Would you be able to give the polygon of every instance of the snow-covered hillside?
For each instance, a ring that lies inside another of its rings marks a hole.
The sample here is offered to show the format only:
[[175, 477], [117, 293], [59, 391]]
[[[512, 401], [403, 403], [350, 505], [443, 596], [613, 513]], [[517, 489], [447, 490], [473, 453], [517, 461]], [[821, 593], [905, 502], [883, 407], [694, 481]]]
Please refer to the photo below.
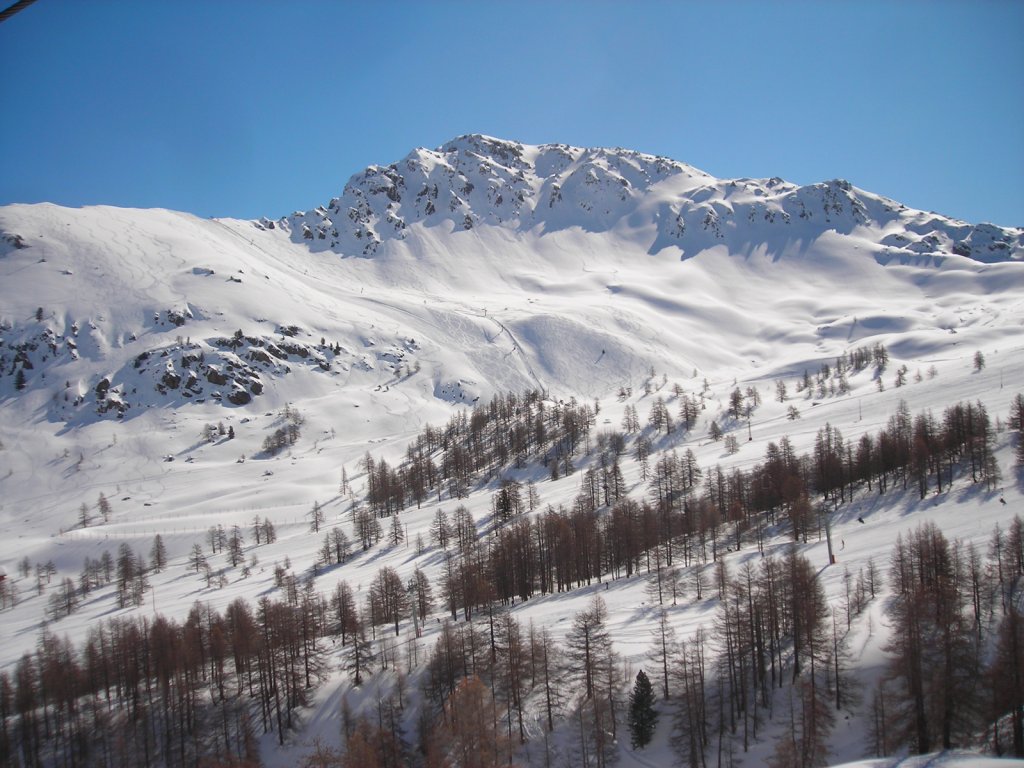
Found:
[[236, 406], [304, 370], [323, 393], [339, 385], [401, 383], [418, 363], [417, 393], [460, 402], [486, 393], [537, 386], [559, 393], [598, 396], [635, 382], [654, 365], [670, 374], [766, 366], [781, 344], [798, 364], [833, 354], [833, 348], [896, 331], [916, 346], [942, 346], [945, 335], [1004, 323], [1001, 317], [1016, 307], [1016, 277], [1024, 252], [1023, 231], [968, 224], [912, 210], [839, 181], [799, 188], [776, 179], [719, 181], [680, 163], [622, 150], [586, 150], [558, 145], [534, 147], [467, 135], [435, 151], [417, 150], [400, 163], [359, 173], [328, 206], [273, 222], [205, 221], [174, 212], [11, 206], [0, 215], [5, 284], [1, 392], [12, 392], [20, 368], [28, 389], [59, 395], [46, 407], [49, 419], [76, 423], [100, 409], [129, 419], [148, 406], [214, 398]]
[[[205, 220], [173, 211], [15, 205], [0, 210], [0, 562], [20, 601], [0, 614], [0, 667], [11, 671], [23, 652], [34, 650], [56, 584], [125, 542], [145, 554], [158, 532], [168, 548], [169, 568], [153, 575], [144, 606], [118, 609], [112, 588], [99, 589], [49, 629], [79, 641], [100, 617], [161, 613], [182, 620], [197, 599], [221, 611], [233, 600], [276, 593], [274, 566], [289, 559], [297, 573], [313, 573], [323, 537], [309, 533], [311, 507], [322, 504], [327, 525], [352, 533], [353, 510], [366, 491], [362, 460], [368, 453], [398, 466], [416, 435], [502, 393], [539, 390], [547, 400], [592, 404], [599, 431], [619, 431], [631, 407], [645, 417], [659, 398], [675, 412], [684, 392], [704, 402], [693, 428], [665, 434], [645, 425], [655, 456], [691, 449], [702, 467], [749, 470], [785, 435], [802, 454], [827, 422], [851, 441], [879, 430], [904, 400], [913, 413], [978, 401], [1004, 423], [1024, 375], [1024, 230], [966, 223], [911, 209], [838, 180], [800, 188], [780, 180], [719, 180], [682, 163], [626, 150], [524, 145], [480, 136], [466, 136], [353, 176], [339, 197], [312, 211], [261, 221]], [[940, 494], [861, 492], [835, 512], [840, 563], [855, 574], [872, 556], [882, 565], [896, 536], [926, 519], [979, 546], [1024, 508], [1011, 431], [994, 437], [1003, 483], [988, 491], [962, 477]], [[428, 534], [436, 512], [465, 503], [486, 534], [499, 478], [484, 478], [462, 500], [437, 487], [429, 501], [401, 512], [409, 539], [397, 548], [382, 543], [315, 577], [315, 588], [328, 594], [340, 578], [365, 593], [378, 568], [389, 564], [407, 579], [416, 567], [438, 580], [444, 561]], [[614, 644], [634, 674], [644, 664], [657, 620], [643, 573], [559, 594], [534, 597], [511, 610], [564, 638], [572, 617], [599, 591], [607, 603]], [[290, 765], [318, 737], [337, 743], [340, 700], [351, 685], [338, 648], [327, 654], [332, 672], [282, 749], [273, 734], [263, 738], [265, 761]], [[599, 466], [597, 450], [575, 458], [576, 472], [555, 479], [538, 463], [507, 467], [506, 477], [535, 484], [542, 506], [573, 505], [584, 470]], [[210, 526], [250, 528], [254, 518], [272, 520], [279, 537], [269, 545], [246, 540], [246, 574], [206, 548]], [[887, 618], [876, 604], [852, 629], [859, 673], [868, 684], [879, 676]], [[797, 392], [797, 384], [843, 355], [878, 345], [888, 350], [890, 361]], [[864, 756], [866, 708], [841, 718], [831, 738], [832, 756], [849, 761]], [[688, 596], [669, 611], [680, 638], [711, 625], [713, 602]], [[641, 501], [651, 492], [633, 450], [638, 434], [628, 434], [621, 468], [629, 494]], [[666, 715], [647, 756], [622, 746], [624, 765], [667, 764], [669, 719]], [[758, 392], [761, 403], [745, 418], [727, 415], [734, 390]], [[279, 453], [265, 447], [297, 412], [302, 431]], [[381, 673], [350, 702], [368, 707], [394, 680]], [[204, 581], [188, 561], [195, 543], [205, 548], [217, 578]], [[831, 599], [845, 588], [838, 566], [819, 575]], [[725, 557], [733, 568], [758, 554], [749, 540]], [[19, 575], [25, 559], [56, 569], [42, 578]], [[707, 436], [713, 422], [735, 440], [730, 451]], [[815, 564], [825, 564], [823, 541], [800, 545]], [[759, 764], [771, 749], [752, 745], [746, 765]], [[427, 652], [438, 629], [432, 625], [417, 643]], [[528, 760], [540, 760], [535, 723]], [[111, 507], [104, 517], [96, 507], [101, 493]], [[413, 543], [418, 532], [429, 545], [419, 554]], [[783, 552], [782, 535], [768, 549]]]

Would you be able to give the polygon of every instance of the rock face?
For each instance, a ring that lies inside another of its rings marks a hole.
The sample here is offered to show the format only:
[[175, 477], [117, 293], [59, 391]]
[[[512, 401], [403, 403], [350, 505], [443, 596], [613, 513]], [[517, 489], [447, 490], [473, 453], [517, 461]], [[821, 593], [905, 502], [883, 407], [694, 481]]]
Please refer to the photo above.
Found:
[[154, 390], [166, 399], [202, 400], [206, 398], [235, 405], [245, 405], [264, 391], [263, 376], [283, 377], [292, 372], [292, 365], [312, 366], [324, 371], [331, 371], [334, 354], [330, 348], [321, 348], [291, 339], [284, 340], [263, 336], [247, 336], [239, 333], [232, 337], [217, 337], [196, 341], [177, 342], [171, 345], [142, 352], [135, 358], [130, 369], [122, 369], [110, 378], [104, 378], [95, 390], [97, 412], [104, 413], [113, 409], [122, 415], [148, 399], [148, 393]]
[[[342, 349], [315, 345], [289, 338], [238, 334], [231, 338], [217, 337], [193, 341], [177, 339], [174, 343], [149, 348], [139, 353], [130, 364], [100, 378], [90, 387], [75, 386], [65, 381], [63, 397], [54, 397], [55, 417], [69, 418], [83, 408], [92, 407], [97, 414], [115, 414], [121, 417], [153, 400], [154, 391], [166, 401], [211, 399], [242, 406], [264, 391], [263, 376], [284, 377], [297, 365], [329, 372]], [[66, 338], [45, 325], [44, 319], [37, 329], [25, 328], [24, 339], [12, 344], [0, 336], [0, 382], [15, 376], [18, 371], [34, 371], [72, 362], [78, 358], [74, 337]]]
[[485, 226], [547, 231], [575, 226], [590, 232], [606, 232], [628, 221], [655, 224], [657, 235], [651, 246], [654, 251], [673, 245], [691, 253], [717, 244], [751, 243], [777, 238], [791, 223], [802, 222], [823, 233], [831, 229], [846, 235], [858, 228], [875, 232], [878, 239], [890, 236], [893, 254], [960, 255], [983, 261], [1024, 258], [1022, 231], [987, 224], [973, 225], [911, 209], [838, 180], [800, 187], [777, 178], [720, 180], [681, 162], [624, 149], [587, 149], [558, 144], [534, 146], [477, 135], [466, 135], [433, 150], [417, 149], [400, 161], [387, 166], [371, 166], [349, 180], [341, 196], [312, 211], [294, 213], [275, 222], [264, 219], [256, 226], [282, 229], [313, 250], [331, 250], [346, 256], [372, 256], [385, 240], [408, 238], [411, 224], [445, 225], [455, 232]]

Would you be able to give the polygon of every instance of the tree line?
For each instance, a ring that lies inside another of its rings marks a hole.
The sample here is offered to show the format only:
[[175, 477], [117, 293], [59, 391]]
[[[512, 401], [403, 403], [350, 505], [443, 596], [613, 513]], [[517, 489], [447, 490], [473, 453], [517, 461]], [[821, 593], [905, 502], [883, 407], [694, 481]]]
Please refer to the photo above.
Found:
[[[718, 560], [720, 552], [753, 543], [761, 550], [768, 534], [788, 533], [795, 542], [821, 536], [837, 506], [852, 500], [857, 490], [917, 489], [923, 499], [931, 489], [941, 493], [961, 470], [991, 490], [1001, 477], [994, 453], [995, 432], [982, 403], [960, 403], [946, 408], [940, 418], [927, 411], [912, 415], [903, 400], [881, 431], [849, 441], [830, 423], [818, 430], [811, 453], [797, 454], [787, 437], [768, 444], [763, 460], [748, 470], [700, 467], [691, 449], [662, 451], [651, 464], [643, 433], [632, 436], [646, 490], [640, 500], [628, 494], [619, 462], [629, 442], [627, 435], [602, 433], [591, 441], [584, 430], [570, 443], [578, 453], [597, 452], [582, 476], [581, 491], [570, 505], [542, 506], [535, 486], [488, 470], [498, 480], [489, 520], [476, 520], [462, 503], [450, 514], [439, 506], [430, 527], [430, 539], [444, 557], [439, 593], [451, 616], [468, 618], [493, 600], [509, 603], [644, 571], [656, 574], [659, 602], [679, 592], [683, 578], [679, 569], [694, 566], [688, 580], [699, 594], [707, 578], [704, 567]], [[381, 539], [380, 517], [391, 517], [393, 546], [401, 542], [400, 502], [408, 498], [402, 482], [415, 463], [434, 464], [426, 448], [435, 438], [422, 436], [410, 448], [408, 462], [395, 470], [368, 455], [364, 463], [368, 475], [366, 503], [354, 511], [355, 526], [365, 550]], [[507, 432], [509, 426], [497, 414], [514, 412], [504, 399], [474, 410], [480, 417], [473, 443], [486, 444], [492, 432]], [[347, 548], [324, 542], [323, 562], [340, 561]], [[1011, 423], [1019, 426], [1024, 398], [1016, 396], [1011, 411]], [[438, 494], [448, 478], [442, 468], [432, 477]], [[438, 441], [434, 452], [443, 454], [455, 448]], [[373, 495], [388, 484], [387, 503]], [[572, 465], [575, 453], [567, 453], [558, 463]], [[575, 412], [585, 419], [590, 407], [578, 406]], [[424, 436], [440, 434], [428, 427]]]
[[258, 734], [275, 731], [282, 742], [326, 669], [321, 639], [327, 635], [327, 607], [324, 598], [309, 588], [285, 593], [282, 599], [260, 598], [255, 608], [238, 598], [221, 614], [206, 604], [196, 603], [183, 623], [161, 615], [112, 618], [92, 625], [80, 647], [44, 628], [34, 653], [25, 653], [10, 672], [0, 672], [0, 763], [7, 765], [259, 765]]

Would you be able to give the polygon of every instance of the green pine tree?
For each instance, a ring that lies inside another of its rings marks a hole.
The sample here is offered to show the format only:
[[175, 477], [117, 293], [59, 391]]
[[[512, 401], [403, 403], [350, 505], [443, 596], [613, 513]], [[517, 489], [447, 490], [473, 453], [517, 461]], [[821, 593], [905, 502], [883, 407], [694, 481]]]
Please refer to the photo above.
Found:
[[634, 749], [642, 749], [649, 743], [652, 737], [657, 723], [658, 715], [654, 708], [655, 698], [653, 688], [647, 676], [642, 669], [637, 675], [634, 686], [629, 699], [629, 718], [628, 722], [631, 735], [631, 744]]

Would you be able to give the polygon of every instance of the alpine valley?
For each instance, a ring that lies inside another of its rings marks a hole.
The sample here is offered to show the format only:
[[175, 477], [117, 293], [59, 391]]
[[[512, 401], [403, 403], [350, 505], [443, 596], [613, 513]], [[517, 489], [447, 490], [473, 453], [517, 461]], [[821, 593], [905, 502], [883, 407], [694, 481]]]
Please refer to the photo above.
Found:
[[[806, 186], [773, 179], [718, 179], [678, 161], [629, 150], [524, 144], [471, 134], [352, 176], [340, 196], [310, 211], [255, 221], [207, 219], [167, 210], [11, 205], [0, 209], [0, 763], [15, 765], [749, 765], [814, 765], [917, 752], [1024, 753], [1024, 625], [1018, 626], [1023, 555], [1024, 229], [964, 222], [910, 208], [839, 179]], [[644, 742], [636, 693], [641, 668], [653, 685], [655, 722]]]

